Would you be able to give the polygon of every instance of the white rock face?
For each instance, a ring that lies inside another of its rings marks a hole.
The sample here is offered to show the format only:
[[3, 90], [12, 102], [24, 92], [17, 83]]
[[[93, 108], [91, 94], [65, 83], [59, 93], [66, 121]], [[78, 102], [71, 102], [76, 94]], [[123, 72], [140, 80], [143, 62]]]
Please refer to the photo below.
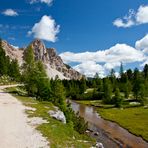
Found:
[[55, 111], [51, 110], [48, 112], [50, 116], [64, 123], [65, 124], [66, 124], [66, 120], [65, 116], [63, 112], [59, 110], [57, 110]]
[[98, 142], [96, 144], [96, 148], [104, 148], [103, 144]]
[[13, 48], [15, 47], [11, 45], [5, 41], [2, 41], [2, 46], [6, 53], [6, 55], [10, 57], [10, 59], [17, 59], [20, 66], [23, 62], [23, 50], [19, 50], [18, 48]]
[[46, 67], [46, 71], [49, 78], [53, 78], [54, 80], [58, 75], [58, 78], [62, 80], [65, 79], [70, 79], [68, 78], [67, 78], [61, 73], [55, 69], [51, 68], [50, 65], [46, 64], [45, 63]]

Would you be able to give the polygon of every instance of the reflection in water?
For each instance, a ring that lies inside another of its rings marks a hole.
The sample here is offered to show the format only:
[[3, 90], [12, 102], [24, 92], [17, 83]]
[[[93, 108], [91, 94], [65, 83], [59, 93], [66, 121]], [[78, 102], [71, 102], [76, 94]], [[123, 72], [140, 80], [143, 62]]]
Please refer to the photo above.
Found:
[[[148, 143], [143, 140], [143, 139], [132, 134], [115, 123], [102, 119], [97, 113], [95, 109], [95, 107], [79, 104], [73, 101], [71, 101], [72, 107], [75, 112], [79, 112], [79, 115], [85, 119], [89, 124], [89, 129], [90, 129], [96, 132], [99, 132], [99, 136], [97, 136], [97, 140], [103, 143], [105, 147], [106, 148], [124, 147], [127, 148], [148, 148]], [[118, 146], [117, 144], [118, 142]]]

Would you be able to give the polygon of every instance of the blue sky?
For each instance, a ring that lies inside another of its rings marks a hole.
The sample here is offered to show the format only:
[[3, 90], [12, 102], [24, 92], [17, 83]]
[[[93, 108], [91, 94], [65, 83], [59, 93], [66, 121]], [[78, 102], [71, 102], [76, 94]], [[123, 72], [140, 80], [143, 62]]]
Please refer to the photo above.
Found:
[[[29, 44], [35, 37], [43, 39], [46, 45], [47, 46], [56, 48], [64, 61], [73, 66], [77, 70], [84, 73], [89, 76], [91, 76], [96, 72], [100, 73], [100, 75], [104, 75], [112, 68], [118, 69], [119, 63], [123, 61], [125, 68], [141, 67], [142, 63], [147, 63], [147, 55], [145, 51], [148, 47], [144, 44], [147, 40], [148, 26], [148, 0], [92, 0], [48, 0], [2, 0], [0, 7], [0, 36], [15, 46], [23, 47]], [[109, 54], [111, 57], [106, 57], [102, 54]], [[127, 57], [128, 51], [132, 58]], [[105, 51], [103, 53], [97, 52], [101, 50]], [[99, 57], [94, 57], [95, 53]], [[90, 58], [85, 59], [86, 55]], [[98, 60], [103, 57], [105, 59]], [[47, 22], [51, 25], [46, 25]], [[135, 45], [138, 40], [138, 42], [136, 46]], [[127, 46], [123, 46], [124, 43]], [[123, 58], [118, 58], [123, 56]], [[110, 60], [112, 58], [115, 60]]]

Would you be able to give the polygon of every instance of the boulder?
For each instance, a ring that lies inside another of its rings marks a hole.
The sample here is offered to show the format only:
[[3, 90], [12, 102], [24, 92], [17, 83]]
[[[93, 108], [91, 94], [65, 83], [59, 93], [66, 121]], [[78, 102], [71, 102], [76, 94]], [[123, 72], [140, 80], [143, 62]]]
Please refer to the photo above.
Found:
[[49, 112], [48, 110], [48, 114], [52, 117], [64, 123], [65, 124], [66, 124], [66, 120], [65, 116], [63, 112], [59, 110], [55, 110], [54, 112], [54, 110], [50, 110]]
[[96, 143], [96, 148], [104, 148], [103, 144], [99, 142]]

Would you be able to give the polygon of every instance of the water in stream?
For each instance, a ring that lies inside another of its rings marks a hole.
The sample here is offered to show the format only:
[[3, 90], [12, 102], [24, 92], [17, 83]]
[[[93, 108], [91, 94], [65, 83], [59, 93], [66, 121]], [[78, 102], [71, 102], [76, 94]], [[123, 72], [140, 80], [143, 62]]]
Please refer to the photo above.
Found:
[[[148, 148], [148, 143], [145, 141], [140, 137], [138, 137], [130, 133], [125, 129], [121, 127], [117, 124], [116, 123], [105, 120], [98, 115], [96, 111], [95, 107], [80, 104], [74, 101], [71, 101], [71, 103], [72, 107], [75, 112], [79, 112], [79, 115], [85, 119], [89, 124], [89, 129], [92, 131], [90, 135], [95, 138], [104, 145], [105, 148], [139, 148]], [[94, 135], [94, 133], [95, 131], [96, 135]]]

